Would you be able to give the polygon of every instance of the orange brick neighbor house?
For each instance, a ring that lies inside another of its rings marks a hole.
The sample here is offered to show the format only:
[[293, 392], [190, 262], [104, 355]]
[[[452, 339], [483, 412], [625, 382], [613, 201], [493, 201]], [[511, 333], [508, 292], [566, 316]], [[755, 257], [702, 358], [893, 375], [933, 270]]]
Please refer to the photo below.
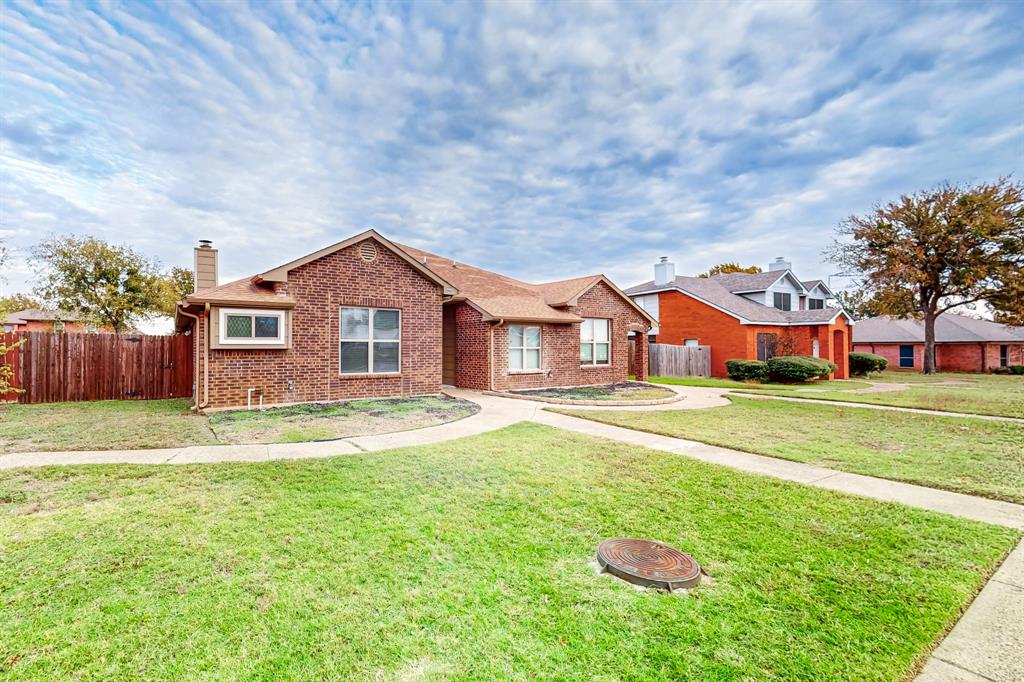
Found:
[[[220, 286], [217, 276], [217, 251], [206, 241], [195, 249], [195, 292], [177, 305], [176, 330], [194, 335], [196, 371], [195, 399], [198, 409], [245, 406], [250, 396], [262, 397], [265, 405], [344, 400], [352, 398], [438, 394], [444, 385], [487, 390], [605, 384], [625, 381], [629, 371], [629, 333], [646, 338], [654, 319], [603, 275], [533, 285], [391, 241], [371, 230], [259, 274]], [[646, 343], [637, 347], [634, 367], [639, 380], [647, 379]]]
[[60, 332], [75, 333], [98, 332], [113, 332], [112, 328], [93, 324], [72, 313], [60, 311], [52, 311], [32, 308], [11, 313], [0, 320], [0, 331], [9, 332]]
[[[988, 372], [1000, 367], [1024, 364], [1024, 327], [1014, 327], [946, 312], [936, 319], [935, 365], [937, 370], [955, 372]], [[887, 358], [891, 369], [923, 369], [924, 351], [924, 324], [918, 320], [883, 316], [861, 320], [854, 331], [854, 350], [874, 353]]]
[[738, 273], [718, 275], [707, 278], [675, 276], [674, 265], [664, 258], [655, 267], [655, 279], [627, 289], [626, 293], [657, 319], [657, 326], [651, 332], [651, 342], [678, 345], [710, 345], [712, 377], [727, 377], [725, 362], [732, 359], [766, 360], [776, 355], [789, 354], [809, 355], [830, 360], [837, 365], [835, 378], [846, 378], [848, 374], [848, 354], [852, 346], [851, 331], [855, 322], [844, 310], [828, 305], [834, 295], [821, 280], [800, 281], [792, 272], [790, 263], [779, 257], [766, 272], [752, 274]]

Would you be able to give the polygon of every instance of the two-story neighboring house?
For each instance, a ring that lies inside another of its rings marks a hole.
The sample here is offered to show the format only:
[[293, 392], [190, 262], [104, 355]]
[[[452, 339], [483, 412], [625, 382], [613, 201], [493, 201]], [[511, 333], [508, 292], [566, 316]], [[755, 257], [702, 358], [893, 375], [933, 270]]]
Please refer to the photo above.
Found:
[[674, 265], [665, 258], [655, 265], [655, 279], [627, 289], [626, 293], [658, 321], [657, 327], [651, 330], [651, 342], [679, 345], [705, 345], [711, 348], [712, 376], [726, 377], [725, 361], [732, 359], [766, 360], [776, 355], [801, 354], [824, 358], [837, 364], [836, 378], [847, 378], [853, 320], [841, 309], [828, 304], [835, 297], [822, 280], [801, 281], [792, 271], [791, 264], [780, 257], [770, 264], [767, 272], [722, 274], [707, 278], [676, 276]]

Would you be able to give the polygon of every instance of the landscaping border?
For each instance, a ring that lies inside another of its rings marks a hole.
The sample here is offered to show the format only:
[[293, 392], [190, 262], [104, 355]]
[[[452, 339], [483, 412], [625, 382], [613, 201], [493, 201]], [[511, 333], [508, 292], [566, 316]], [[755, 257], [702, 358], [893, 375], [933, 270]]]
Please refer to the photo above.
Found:
[[[669, 404], [679, 402], [685, 399], [684, 395], [679, 394], [666, 398], [650, 400], [578, 400], [540, 396], [532, 396], [527, 394], [501, 391], [494, 391], [488, 390], [481, 392], [485, 395], [559, 405], [624, 407], [637, 406], [651, 406]], [[666, 386], [647, 382], [633, 382], [642, 383], [654, 387], [663, 388]]]

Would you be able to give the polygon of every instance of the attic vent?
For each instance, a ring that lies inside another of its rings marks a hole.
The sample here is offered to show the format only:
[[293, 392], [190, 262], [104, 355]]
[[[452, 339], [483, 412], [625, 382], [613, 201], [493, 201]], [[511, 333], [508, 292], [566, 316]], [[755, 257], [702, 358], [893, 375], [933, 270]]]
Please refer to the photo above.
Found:
[[371, 241], [363, 241], [359, 248], [359, 254], [362, 259], [367, 262], [372, 262], [376, 260], [377, 256], [377, 246]]

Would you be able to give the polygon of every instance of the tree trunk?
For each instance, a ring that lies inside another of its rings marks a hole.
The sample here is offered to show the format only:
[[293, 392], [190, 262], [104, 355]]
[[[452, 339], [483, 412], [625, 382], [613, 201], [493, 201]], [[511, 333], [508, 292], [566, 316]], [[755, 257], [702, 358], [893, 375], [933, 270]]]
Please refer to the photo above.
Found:
[[929, 311], [924, 313], [924, 325], [925, 339], [923, 365], [923, 374], [934, 374], [936, 370], [935, 365], [935, 326], [936, 316], [933, 312]]

